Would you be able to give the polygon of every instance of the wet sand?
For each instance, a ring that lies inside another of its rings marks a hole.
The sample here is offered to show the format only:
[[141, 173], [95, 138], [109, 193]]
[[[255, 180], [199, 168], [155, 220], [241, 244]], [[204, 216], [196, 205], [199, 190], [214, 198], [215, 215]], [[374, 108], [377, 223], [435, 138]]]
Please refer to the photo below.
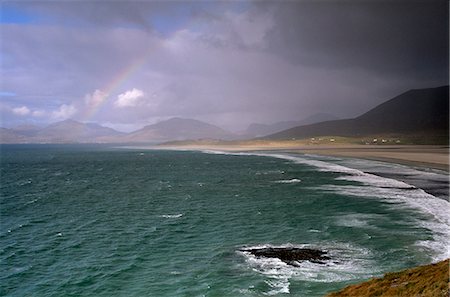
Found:
[[160, 148], [174, 149], [197, 150], [240, 151], [274, 151], [331, 156], [355, 158], [366, 159], [389, 162], [413, 166], [424, 167], [449, 171], [449, 147], [438, 145], [373, 145], [339, 144], [315, 145], [301, 143], [293, 141], [279, 142], [264, 142], [258, 141], [256, 142], [228, 143], [192, 143], [184, 145], [165, 145]]
[[448, 147], [438, 146], [417, 146], [372, 146], [368, 147], [364, 146], [352, 147], [354, 146], [346, 147], [323, 148], [309, 149], [305, 149], [295, 150], [296, 152], [321, 155], [357, 158], [389, 162], [413, 166], [426, 167], [448, 171], [449, 171], [449, 152]]

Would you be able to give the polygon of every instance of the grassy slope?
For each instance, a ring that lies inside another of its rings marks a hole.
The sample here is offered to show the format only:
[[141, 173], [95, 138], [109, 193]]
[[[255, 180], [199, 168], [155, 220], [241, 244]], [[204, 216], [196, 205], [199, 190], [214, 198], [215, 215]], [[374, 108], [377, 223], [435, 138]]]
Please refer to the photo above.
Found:
[[383, 278], [374, 279], [360, 284], [348, 286], [340, 291], [328, 294], [326, 297], [353, 297], [398, 296], [413, 297], [411, 296], [424, 297], [449, 297], [449, 259], [446, 260], [438, 263], [405, 270], [400, 272], [390, 273], [386, 274]]

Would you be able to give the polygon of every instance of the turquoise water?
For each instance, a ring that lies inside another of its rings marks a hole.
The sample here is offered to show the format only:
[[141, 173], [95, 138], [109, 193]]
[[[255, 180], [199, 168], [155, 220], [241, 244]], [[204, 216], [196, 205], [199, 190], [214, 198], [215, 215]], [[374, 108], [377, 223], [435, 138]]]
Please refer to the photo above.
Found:
[[[110, 148], [106, 146], [86, 146], [13, 145], [1, 147], [0, 272], [0, 296], [319, 296], [343, 286], [391, 271], [427, 263], [448, 257], [449, 202], [445, 200], [448, 176], [444, 172], [430, 171], [424, 172], [401, 166], [357, 160], [346, 160], [309, 156], [278, 155], [272, 156], [241, 154], [235, 155], [182, 151], [161, 151]], [[259, 259], [239, 251], [240, 247], [269, 246], [311, 247], [326, 250], [332, 259], [324, 264], [304, 262], [297, 267], [288, 265], [276, 259]], [[388, 173], [421, 181], [425, 185], [432, 185], [426, 192], [404, 181], [379, 176]], [[379, 174], [369, 173], [363, 168], [377, 170]]]

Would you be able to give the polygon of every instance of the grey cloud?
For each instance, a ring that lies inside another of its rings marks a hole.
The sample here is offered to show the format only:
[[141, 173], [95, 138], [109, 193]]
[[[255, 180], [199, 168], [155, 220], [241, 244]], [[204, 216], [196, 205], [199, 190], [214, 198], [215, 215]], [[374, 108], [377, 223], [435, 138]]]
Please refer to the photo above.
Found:
[[266, 36], [271, 50], [284, 56], [292, 62], [327, 68], [361, 68], [392, 77], [404, 75], [420, 80], [424, 79], [440, 83], [446, 83], [448, 76], [448, 1], [397, 1], [285, 1], [264, 3], [260, 9], [273, 10], [276, 27]]
[[[68, 18], [68, 23], [79, 20], [83, 25], [52, 24], [6, 25], [2, 26], [2, 51], [6, 54], [2, 72], [5, 90], [17, 93], [1, 111], [22, 106], [35, 110], [54, 111], [64, 104], [76, 107], [80, 120], [86, 112], [86, 96], [97, 90], [111, 92], [110, 96], [90, 120], [118, 127], [135, 127], [173, 116], [199, 118], [233, 129], [240, 129], [252, 122], [270, 122], [300, 119], [319, 112], [331, 113], [341, 117], [353, 117], [410, 88], [428, 87], [446, 82], [448, 54], [448, 28], [441, 28], [449, 14], [440, 0], [435, 6], [419, 2], [408, 5], [404, 2], [344, 2], [255, 2], [246, 11], [226, 13], [227, 3], [221, 3], [212, 9], [200, 5], [192, 16], [193, 23], [164, 37], [149, 29], [152, 9], [164, 11], [160, 16], [167, 22], [178, 17], [168, 15], [184, 5], [174, 1], [168, 6], [155, 7], [161, 2], [112, 2], [85, 1], [81, 2], [40, 2], [29, 7], [61, 19]], [[132, 106], [118, 110], [113, 104], [119, 94], [134, 89], [142, 90], [144, 94], [138, 108]], [[111, 90], [104, 89], [135, 63], [140, 64]], [[8, 114], [3, 119], [14, 122], [14, 115]], [[134, 20], [133, 14], [142, 15]]]

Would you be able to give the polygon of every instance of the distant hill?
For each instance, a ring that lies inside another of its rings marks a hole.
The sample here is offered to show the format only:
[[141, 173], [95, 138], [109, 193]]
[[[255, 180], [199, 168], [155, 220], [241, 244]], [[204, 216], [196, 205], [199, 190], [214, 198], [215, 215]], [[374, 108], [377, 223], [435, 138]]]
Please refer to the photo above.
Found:
[[146, 126], [139, 130], [126, 135], [123, 139], [127, 142], [156, 142], [173, 141], [186, 140], [209, 139], [232, 139], [236, 137], [233, 134], [213, 125], [193, 119], [173, 118], [155, 124]]
[[153, 143], [171, 141], [187, 140], [210, 139], [215, 139], [230, 140], [237, 137], [233, 134], [213, 125], [192, 119], [174, 118], [154, 124], [146, 126], [139, 130], [129, 133], [122, 133], [110, 128], [91, 123], [83, 123], [72, 120], [67, 120], [51, 124], [43, 128], [29, 125], [12, 128], [0, 128], [0, 143]]
[[[381, 104], [362, 115], [353, 119], [337, 120], [329, 120], [334, 116], [327, 114], [319, 114], [297, 122], [281, 122], [270, 125], [255, 124], [249, 128], [253, 134], [246, 138], [253, 138], [257, 135], [263, 135], [272, 130], [284, 129], [283, 127], [293, 125], [297, 126], [259, 138], [270, 140], [280, 140], [299, 139], [323, 136], [361, 137], [383, 135], [412, 135], [424, 143], [430, 143], [430, 139], [435, 139], [434, 143], [448, 143], [449, 123], [449, 86], [435, 88], [411, 90]], [[25, 125], [13, 128], [0, 128], [0, 143], [157, 143], [173, 141], [216, 139], [217, 140], [236, 140], [237, 136], [216, 126], [193, 119], [171, 118], [127, 134], [97, 124], [87, 123], [82, 123], [72, 120], [67, 120], [55, 123], [43, 128], [30, 125]], [[324, 118], [328, 120], [311, 124], [305, 123], [323, 120]]]
[[70, 119], [64, 121], [58, 122], [50, 125], [38, 132], [35, 137], [41, 142], [57, 143], [76, 142], [102, 142], [100, 138], [111, 137], [115, 137], [123, 135], [123, 134], [111, 128], [101, 126], [101, 125], [90, 123], [81, 123]]
[[284, 121], [278, 122], [271, 124], [264, 124], [254, 123], [250, 124], [248, 128], [244, 131], [243, 135], [249, 138], [265, 136], [291, 128], [298, 126], [311, 124], [320, 122], [325, 121], [335, 120], [339, 119], [335, 116], [327, 113], [318, 113], [299, 121]]
[[11, 130], [21, 135], [28, 136], [35, 136], [37, 132], [41, 130], [42, 128], [38, 126], [29, 124], [24, 124], [26, 125], [21, 125], [11, 128]]
[[18, 133], [12, 129], [2, 128], [0, 128], [0, 143], [8, 144], [9, 143], [26, 143], [27, 136], [22, 135]]
[[435, 136], [440, 136], [448, 138], [449, 126], [449, 86], [442, 87], [412, 90], [406, 92], [377, 106], [359, 117], [351, 119], [327, 121], [309, 125], [299, 126], [264, 137], [264, 139], [297, 139], [321, 136], [333, 136], [356, 137], [385, 134], [394, 135], [423, 135], [428, 137]]
[[90, 123], [82, 123], [72, 120], [66, 120], [60, 122], [54, 123], [44, 128], [40, 128], [35, 126], [22, 126], [10, 129], [1, 128], [0, 133], [0, 142], [3, 143], [88, 143], [109, 142], [109, 139], [114, 139], [124, 134], [113, 129]]

